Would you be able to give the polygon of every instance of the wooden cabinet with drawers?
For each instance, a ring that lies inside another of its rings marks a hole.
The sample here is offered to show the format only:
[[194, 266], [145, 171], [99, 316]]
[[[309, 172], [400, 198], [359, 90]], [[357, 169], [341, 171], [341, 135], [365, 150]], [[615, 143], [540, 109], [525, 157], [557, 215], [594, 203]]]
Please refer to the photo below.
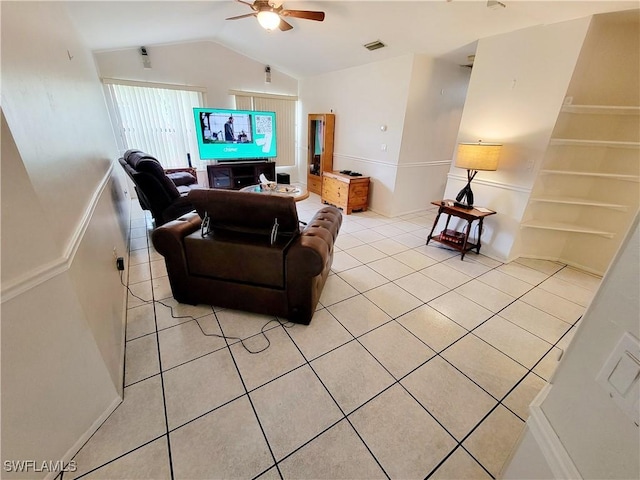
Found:
[[352, 176], [336, 172], [324, 172], [322, 184], [322, 201], [340, 208], [348, 215], [354, 210], [360, 210], [365, 211], [368, 206], [368, 194], [370, 178], [363, 176]]

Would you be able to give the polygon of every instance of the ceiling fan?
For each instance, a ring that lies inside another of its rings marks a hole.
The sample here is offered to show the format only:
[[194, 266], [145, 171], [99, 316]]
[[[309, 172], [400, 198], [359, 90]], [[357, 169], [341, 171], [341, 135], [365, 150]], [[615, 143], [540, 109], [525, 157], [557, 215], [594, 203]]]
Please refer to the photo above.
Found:
[[270, 31], [278, 28], [283, 31], [291, 30], [293, 26], [285, 21], [283, 17], [291, 17], [319, 21], [323, 21], [325, 16], [324, 12], [319, 11], [291, 10], [285, 9], [281, 3], [271, 2], [268, 0], [255, 0], [252, 4], [243, 0], [235, 0], [249, 6], [253, 11], [253, 13], [227, 18], [227, 20], [235, 20], [254, 16], [265, 29]]

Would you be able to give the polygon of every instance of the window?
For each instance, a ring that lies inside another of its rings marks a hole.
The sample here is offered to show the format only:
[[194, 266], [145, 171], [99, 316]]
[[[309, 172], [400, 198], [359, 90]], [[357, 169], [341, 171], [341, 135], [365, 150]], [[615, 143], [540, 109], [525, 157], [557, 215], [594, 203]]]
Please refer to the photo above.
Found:
[[111, 111], [115, 129], [119, 136], [120, 147], [124, 149], [139, 149], [156, 157], [164, 168], [184, 167], [188, 165], [187, 154], [191, 156], [192, 165], [197, 168], [201, 168], [196, 140], [193, 107], [203, 107], [203, 89], [187, 89], [170, 85], [148, 84], [104, 79], [111, 104]]
[[271, 111], [276, 113], [277, 133], [277, 155], [276, 162], [277, 166], [295, 166], [296, 138], [295, 134], [296, 130], [296, 126], [297, 96], [276, 95], [237, 91], [229, 92], [235, 96], [235, 109], [246, 110]]

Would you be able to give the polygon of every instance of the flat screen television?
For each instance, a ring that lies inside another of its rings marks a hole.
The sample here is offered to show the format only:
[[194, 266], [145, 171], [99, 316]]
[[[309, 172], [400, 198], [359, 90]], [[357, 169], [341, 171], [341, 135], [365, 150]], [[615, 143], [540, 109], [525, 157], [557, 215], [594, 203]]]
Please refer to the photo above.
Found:
[[194, 114], [195, 126], [200, 158], [206, 160], [230, 161], [237, 160], [257, 160], [277, 157], [276, 140], [276, 116], [274, 112], [223, 109], [215, 108], [194, 108]]

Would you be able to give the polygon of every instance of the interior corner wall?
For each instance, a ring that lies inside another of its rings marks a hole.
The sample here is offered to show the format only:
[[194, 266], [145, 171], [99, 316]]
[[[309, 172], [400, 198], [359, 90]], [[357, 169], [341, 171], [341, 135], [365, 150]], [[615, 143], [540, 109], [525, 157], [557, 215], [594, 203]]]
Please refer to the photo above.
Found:
[[299, 97], [301, 102], [300, 149], [301, 179], [306, 179], [307, 131], [306, 118], [309, 113], [336, 113], [336, 123], [333, 170], [350, 169], [371, 177], [369, 208], [388, 217], [423, 209], [443, 193], [468, 83], [468, 73], [458, 66], [423, 55], [411, 54], [317, 76], [301, 79]]
[[414, 55], [410, 85], [405, 114], [402, 141], [393, 198], [392, 215], [397, 215], [425, 209], [430, 206], [431, 201], [443, 198], [448, 173], [456, 146], [456, 141], [470, 77], [470, 69], [457, 64], [424, 55]]
[[[370, 177], [369, 209], [387, 215], [391, 215], [397, 168], [402, 139], [402, 134], [413, 61], [413, 54], [398, 57], [307, 78], [300, 79], [299, 93], [301, 112], [299, 151], [301, 181], [306, 181], [308, 138], [307, 115], [314, 113], [332, 113], [336, 114], [333, 166], [335, 170], [349, 169]], [[384, 124], [386, 131], [380, 130]], [[381, 149], [384, 143], [386, 150]]]
[[[69, 459], [121, 400], [123, 376], [125, 295], [113, 257], [113, 248], [125, 256], [129, 210], [121, 174], [113, 169], [117, 150], [92, 55], [79, 39], [61, 2], [1, 2], [2, 59], [2, 155], [1, 226], [2, 230], [1, 379], [2, 460], [56, 461]], [[3, 478], [34, 478], [34, 472], [3, 472]], [[48, 472], [38, 472], [35, 477], [44, 477]]]
[[[532, 27], [479, 40], [458, 136], [458, 142], [497, 142], [503, 144], [497, 172], [479, 172], [472, 184], [476, 204], [487, 207], [498, 212], [484, 223], [483, 253], [502, 261], [512, 260], [518, 253], [514, 245], [537, 172], [545, 152], [590, 23], [590, 17], [565, 22]], [[466, 183], [466, 173], [452, 164], [445, 190], [445, 198], [453, 198]]]

